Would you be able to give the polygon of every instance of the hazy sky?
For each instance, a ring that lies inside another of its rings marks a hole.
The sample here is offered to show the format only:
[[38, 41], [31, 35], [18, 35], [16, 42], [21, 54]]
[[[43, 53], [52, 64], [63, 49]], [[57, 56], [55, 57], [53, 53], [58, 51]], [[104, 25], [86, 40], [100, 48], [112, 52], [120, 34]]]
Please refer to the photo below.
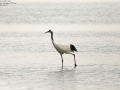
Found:
[[13, 1], [16, 2], [37, 2], [35, 1], [39, 2], [37, 1], [42, 2], [120, 2], [120, 0], [11, 0], [13, 3]]

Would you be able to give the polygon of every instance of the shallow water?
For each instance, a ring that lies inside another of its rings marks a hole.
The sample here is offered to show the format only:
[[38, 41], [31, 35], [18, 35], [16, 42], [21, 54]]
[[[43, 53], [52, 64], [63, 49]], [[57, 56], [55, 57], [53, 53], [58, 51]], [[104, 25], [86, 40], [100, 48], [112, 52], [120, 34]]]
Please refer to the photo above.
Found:
[[[61, 63], [61, 58], [59, 54], [57, 52], [52, 45], [50, 38], [50, 34], [44, 34], [44, 29], [43, 31], [37, 30], [32, 31], [32, 29], [36, 27], [37, 28], [36, 26], [31, 26], [31, 30], [26, 32], [25, 28], [21, 31], [20, 27], [22, 28], [22, 26], [20, 26], [18, 31], [16, 31], [17, 27], [16, 26], [12, 27], [9, 24], [7, 28], [5, 31], [0, 31], [0, 86], [1, 90], [11, 90], [15, 89], [24, 90], [65, 90], [67, 89], [72, 90], [80, 90], [78, 89], [87, 90], [89, 89], [94, 90], [119, 90], [120, 86], [120, 61], [119, 63], [120, 55], [120, 33], [119, 28], [114, 28], [114, 30], [106, 30], [108, 29], [100, 25], [98, 31], [94, 29], [96, 27], [92, 26], [85, 27], [77, 26], [78, 27], [74, 31], [69, 29], [70, 27], [65, 25], [66, 31], [62, 30], [54, 30], [54, 37], [55, 41], [62, 43], [62, 42], [67, 43], [71, 43], [75, 45], [78, 50], [79, 51], [75, 53], [76, 55], [77, 66], [75, 69], [74, 64], [73, 56], [68, 54], [63, 54], [64, 60], [64, 66], [62, 70]], [[62, 29], [55, 25], [54, 29], [58, 29], [56, 28]], [[7, 26], [1, 26], [4, 30]], [[109, 26], [105, 26], [109, 28], [111, 27]], [[47, 32], [47, 28], [43, 28], [46, 29]], [[11, 29], [11, 31], [8, 30]], [[43, 27], [45, 26], [40, 26]]]
[[120, 12], [119, 7], [120, 9], [120, 4], [119, 2], [103, 3], [98, 3], [94, 2], [92, 3], [18, 3], [13, 5], [3, 6], [0, 7], [0, 12], [1, 10], [0, 17], [0, 24], [12, 24], [10, 23], [17, 24], [119, 24], [120, 22]]
[[[120, 86], [120, 29], [120, 12], [119, 7], [120, 9], [120, 3], [113, 3], [18, 3], [14, 5], [2, 6], [0, 8], [0, 90], [67, 90], [65, 89], [72, 90], [115, 90], [119, 90]], [[54, 41], [61, 43], [66, 43], [75, 45], [78, 51], [79, 52], [75, 52], [76, 56], [77, 67], [74, 67], [74, 59], [72, 55], [66, 54], [63, 55], [64, 61], [64, 65], [63, 70], [61, 66], [62, 64], [61, 58], [58, 52], [54, 48], [51, 42], [50, 34], [45, 34], [43, 33], [50, 29], [52, 29], [54, 33]]]

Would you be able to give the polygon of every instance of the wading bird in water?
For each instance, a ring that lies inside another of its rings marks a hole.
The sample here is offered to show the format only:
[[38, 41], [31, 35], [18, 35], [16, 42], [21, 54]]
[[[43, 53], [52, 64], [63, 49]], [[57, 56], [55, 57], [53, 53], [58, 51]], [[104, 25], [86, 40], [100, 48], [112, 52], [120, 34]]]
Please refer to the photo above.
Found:
[[53, 31], [51, 30], [48, 31], [44, 33], [51, 33], [51, 39], [52, 43], [55, 48], [60, 54], [62, 61], [62, 68], [63, 66], [63, 59], [62, 55], [65, 53], [68, 54], [72, 54], [74, 57], [74, 65], [77, 66], [75, 58], [75, 54], [71, 52], [73, 52], [76, 51], [77, 53], [77, 50], [74, 45], [70, 44], [59, 44], [54, 42], [53, 35]]

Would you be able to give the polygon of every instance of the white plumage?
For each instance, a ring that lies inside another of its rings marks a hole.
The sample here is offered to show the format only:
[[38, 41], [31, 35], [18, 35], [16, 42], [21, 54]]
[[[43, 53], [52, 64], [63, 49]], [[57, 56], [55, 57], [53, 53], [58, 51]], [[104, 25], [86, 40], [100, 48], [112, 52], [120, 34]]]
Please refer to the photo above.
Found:
[[52, 42], [56, 50], [61, 54], [62, 54], [66, 53], [67, 54], [71, 52], [70, 45], [65, 44], [61, 44], [55, 43], [53, 40]]
[[75, 58], [75, 54], [74, 54], [71, 52], [77, 51], [77, 50], [74, 45], [70, 44], [59, 44], [54, 42], [53, 37], [53, 32], [50, 30], [44, 33], [51, 33], [51, 37], [52, 43], [56, 50], [60, 53], [62, 61], [62, 68], [63, 66], [63, 59], [62, 54], [66, 53], [67, 54], [72, 54], [74, 56], [74, 60], [75, 66], [77, 66]]

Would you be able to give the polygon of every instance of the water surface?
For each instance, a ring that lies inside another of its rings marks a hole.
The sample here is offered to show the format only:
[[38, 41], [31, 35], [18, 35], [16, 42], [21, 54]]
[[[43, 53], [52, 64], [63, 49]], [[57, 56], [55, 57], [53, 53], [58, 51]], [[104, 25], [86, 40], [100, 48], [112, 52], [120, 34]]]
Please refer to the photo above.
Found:
[[[0, 7], [0, 51], [0, 90], [68, 90], [100, 90], [119, 90], [120, 86], [120, 35], [120, 12], [119, 7], [120, 9], [120, 3], [19, 3], [15, 5], [9, 5], [5, 7], [4, 6]], [[51, 42], [50, 34], [45, 34], [43, 33], [50, 29], [52, 29], [54, 33], [54, 39], [56, 42], [63, 43], [74, 44], [79, 52], [75, 52], [76, 56], [77, 67], [74, 67], [74, 59], [72, 55], [66, 54], [63, 55], [64, 61], [64, 66], [62, 70], [62, 63], [61, 58], [58, 52], [54, 48]]]

